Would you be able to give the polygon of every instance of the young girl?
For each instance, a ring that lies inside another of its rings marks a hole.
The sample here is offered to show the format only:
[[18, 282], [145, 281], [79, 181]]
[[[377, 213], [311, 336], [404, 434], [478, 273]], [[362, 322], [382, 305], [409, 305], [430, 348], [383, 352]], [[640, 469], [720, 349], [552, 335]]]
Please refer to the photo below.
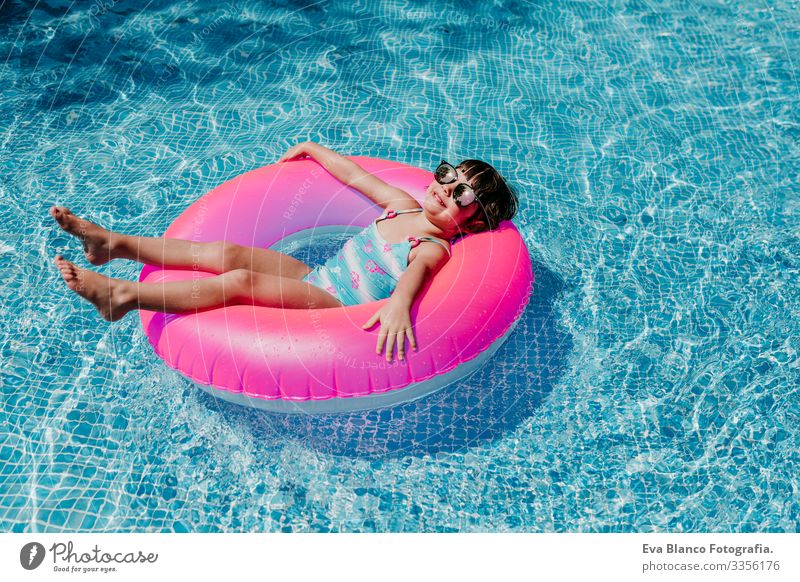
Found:
[[411, 195], [386, 183], [346, 158], [320, 145], [308, 142], [290, 148], [278, 161], [309, 156], [323, 165], [335, 178], [356, 189], [388, 211], [345, 244], [336, 256], [314, 269], [293, 258], [272, 250], [241, 246], [223, 241], [202, 243], [166, 238], [130, 236], [112, 232], [72, 214], [68, 209], [55, 206], [49, 211], [63, 230], [81, 239], [88, 262], [99, 266], [114, 258], [125, 258], [163, 267], [191, 267], [218, 274], [213, 278], [167, 283], [142, 283], [113, 279], [77, 266], [59, 255], [54, 260], [68, 287], [92, 303], [106, 320], [116, 321], [133, 309], [180, 313], [235, 304], [247, 304], [297, 309], [339, 307], [390, 298], [363, 326], [365, 330], [377, 323], [381, 324], [375, 353], [381, 354], [385, 343], [387, 360], [391, 361], [395, 343], [400, 361], [404, 358], [405, 338], [416, 349], [410, 318], [412, 303], [427, 278], [432, 276], [450, 259], [450, 241], [460, 235], [496, 228], [501, 221], [512, 218], [517, 208], [517, 197], [494, 168], [478, 160], [465, 160], [455, 167], [442, 160], [420, 206]]

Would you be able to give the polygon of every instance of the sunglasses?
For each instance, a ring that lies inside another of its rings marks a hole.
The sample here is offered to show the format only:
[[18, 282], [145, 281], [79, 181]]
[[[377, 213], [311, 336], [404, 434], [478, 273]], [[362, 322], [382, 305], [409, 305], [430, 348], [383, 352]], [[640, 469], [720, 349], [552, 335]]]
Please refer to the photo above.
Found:
[[[477, 196], [474, 190], [468, 184], [460, 183], [455, 189], [453, 193], [454, 202], [461, 208], [465, 207], [473, 203], [477, 200]], [[436, 181], [442, 185], [450, 184], [458, 181], [458, 174], [456, 168], [447, 162], [442, 160], [436, 169], [434, 175]]]

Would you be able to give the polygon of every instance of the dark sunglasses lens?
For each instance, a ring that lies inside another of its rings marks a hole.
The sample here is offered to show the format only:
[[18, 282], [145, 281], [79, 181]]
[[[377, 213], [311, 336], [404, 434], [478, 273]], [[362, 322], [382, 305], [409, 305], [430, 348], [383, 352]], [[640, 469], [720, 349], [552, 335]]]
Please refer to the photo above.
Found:
[[465, 184], [459, 184], [454, 191], [453, 197], [456, 203], [461, 207], [467, 206], [476, 200], [476, 195], [473, 189]]
[[442, 164], [437, 167], [435, 174], [435, 178], [438, 183], [442, 184], [446, 184], [451, 183], [457, 180], [457, 174], [455, 168], [448, 164]]

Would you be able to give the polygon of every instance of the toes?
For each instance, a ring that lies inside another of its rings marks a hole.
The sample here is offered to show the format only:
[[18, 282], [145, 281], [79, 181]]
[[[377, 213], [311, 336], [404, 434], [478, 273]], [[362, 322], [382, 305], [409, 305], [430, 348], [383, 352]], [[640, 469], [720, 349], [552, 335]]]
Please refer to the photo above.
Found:
[[68, 260], [64, 259], [62, 255], [56, 255], [55, 263], [61, 274], [64, 279], [66, 280], [75, 276], [76, 274], [76, 266]]
[[53, 217], [59, 224], [63, 226], [68, 217], [72, 214], [67, 208], [58, 206], [54, 206], [50, 208], [50, 213]]

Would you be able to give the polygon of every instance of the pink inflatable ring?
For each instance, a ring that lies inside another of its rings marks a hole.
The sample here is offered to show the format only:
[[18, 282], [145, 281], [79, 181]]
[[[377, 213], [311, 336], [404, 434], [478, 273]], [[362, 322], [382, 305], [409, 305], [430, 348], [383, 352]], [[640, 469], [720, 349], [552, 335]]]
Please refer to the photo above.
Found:
[[[417, 399], [469, 375], [483, 365], [509, 336], [527, 303], [533, 280], [528, 250], [515, 226], [509, 220], [493, 231], [466, 236], [452, 245], [452, 257], [419, 294], [411, 314], [419, 351], [407, 349], [406, 360], [389, 362], [375, 350], [379, 326], [364, 331], [361, 326], [375, 313], [382, 301], [342, 308], [295, 310], [239, 305], [179, 315], [140, 311], [143, 329], [154, 349], [166, 363], [202, 386], [205, 391], [224, 400], [277, 412], [327, 413], [371, 409]], [[358, 232], [384, 211], [360, 193], [343, 185], [314, 161], [306, 159], [267, 166], [229, 180], [198, 200], [174, 221], [163, 236], [200, 242], [228, 240], [237, 244], [284, 250], [324, 233]], [[378, 158], [351, 158], [368, 171], [421, 200], [432, 178], [431, 172]], [[212, 276], [202, 271], [144, 266], [139, 280], [148, 282], [173, 281]]]

